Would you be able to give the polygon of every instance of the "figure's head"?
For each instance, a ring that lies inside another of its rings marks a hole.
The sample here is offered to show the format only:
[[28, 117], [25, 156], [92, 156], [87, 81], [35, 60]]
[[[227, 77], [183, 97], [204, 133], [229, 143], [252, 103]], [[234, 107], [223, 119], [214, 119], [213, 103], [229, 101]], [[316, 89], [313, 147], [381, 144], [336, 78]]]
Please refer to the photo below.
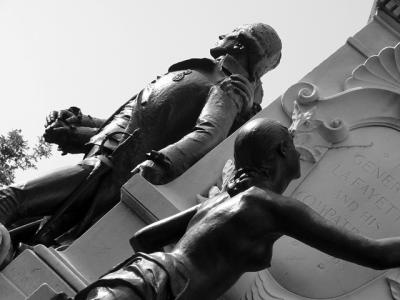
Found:
[[255, 24], [244, 25], [237, 28], [230, 33], [225, 35], [221, 35], [216, 46], [210, 50], [211, 55], [215, 58], [228, 54], [236, 58], [249, 73], [251, 77], [251, 81], [261, 77], [267, 72], [275, 68], [280, 63], [282, 43], [279, 37], [275, 30], [270, 26], [262, 23], [253, 23]]
[[300, 177], [300, 169], [299, 154], [296, 150], [291, 136], [286, 127], [276, 121], [264, 118], [259, 118], [251, 121], [244, 125], [239, 131], [234, 144], [234, 156], [236, 169], [251, 170], [256, 173], [257, 178], [253, 178], [258, 185], [266, 187], [278, 193], [282, 193], [293, 179]]

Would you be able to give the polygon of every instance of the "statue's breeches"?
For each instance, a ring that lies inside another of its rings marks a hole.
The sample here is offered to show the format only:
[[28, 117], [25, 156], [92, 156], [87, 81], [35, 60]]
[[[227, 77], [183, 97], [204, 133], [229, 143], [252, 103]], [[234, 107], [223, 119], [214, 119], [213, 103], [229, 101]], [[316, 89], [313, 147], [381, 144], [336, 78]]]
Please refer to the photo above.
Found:
[[0, 222], [6, 225], [8, 225], [17, 220], [26, 217], [41, 216], [53, 213], [82, 181], [86, 178], [92, 169], [95, 159], [89, 158], [76, 165], [59, 169], [47, 174], [21, 184], [15, 184], [0, 190]]

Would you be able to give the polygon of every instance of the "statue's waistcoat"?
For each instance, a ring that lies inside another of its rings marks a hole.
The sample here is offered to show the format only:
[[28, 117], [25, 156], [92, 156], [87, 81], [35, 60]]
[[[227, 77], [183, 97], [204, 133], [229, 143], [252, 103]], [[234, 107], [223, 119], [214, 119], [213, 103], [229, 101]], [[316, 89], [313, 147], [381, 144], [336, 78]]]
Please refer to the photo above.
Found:
[[138, 128], [146, 135], [147, 143], [153, 149], [158, 149], [174, 142], [189, 132], [195, 125], [197, 119], [204, 105], [211, 87], [218, 81], [227, 76], [217, 69], [215, 61], [207, 59], [191, 59], [171, 66], [168, 73], [159, 77], [147, 85], [142, 91], [127, 102], [114, 114], [91, 140], [91, 144], [100, 144], [107, 136], [111, 136], [105, 143], [105, 147], [113, 151], [126, 136], [120, 132], [126, 131], [131, 133]]
[[[98, 145], [104, 142], [104, 147], [110, 151], [114, 151], [113, 156], [115, 177], [122, 183], [130, 177], [130, 170], [146, 159], [146, 154], [152, 150], [161, 151], [172, 162], [171, 179], [179, 175], [219, 142], [228, 135], [229, 131], [236, 128], [253, 116], [253, 112], [242, 114], [237, 110], [237, 106], [222, 102], [231, 100], [223, 97], [218, 100], [209, 100], [211, 88], [232, 74], [240, 74], [248, 78], [248, 73], [230, 56], [219, 61], [215, 61], [207, 59], [192, 59], [180, 62], [170, 67], [169, 72], [153, 81], [118, 110], [105, 124], [91, 140], [92, 144]], [[88, 156], [95, 154], [97, 150], [94, 146]], [[204, 116], [198, 125], [199, 118], [204, 112]], [[128, 139], [126, 137], [135, 132], [134, 136]], [[207, 111], [202, 111], [208, 102]], [[228, 111], [220, 112], [222, 107]], [[225, 127], [230, 122], [230, 128]]]

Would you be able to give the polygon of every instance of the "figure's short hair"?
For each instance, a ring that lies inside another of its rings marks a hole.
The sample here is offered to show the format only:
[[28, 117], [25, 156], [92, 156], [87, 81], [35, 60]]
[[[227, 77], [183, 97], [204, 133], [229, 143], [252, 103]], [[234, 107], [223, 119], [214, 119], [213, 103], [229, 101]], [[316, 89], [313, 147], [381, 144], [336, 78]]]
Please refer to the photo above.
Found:
[[239, 130], [234, 143], [234, 153], [235, 165], [237, 169], [242, 168], [248, 168], [255, 169], [267, 166], [273, 167], [279, 145], [283, 141], [287, 141], [292, 140], [287, 128], [277, 121], [265, 118], [257, 118], [247, 123], [242, 127]]

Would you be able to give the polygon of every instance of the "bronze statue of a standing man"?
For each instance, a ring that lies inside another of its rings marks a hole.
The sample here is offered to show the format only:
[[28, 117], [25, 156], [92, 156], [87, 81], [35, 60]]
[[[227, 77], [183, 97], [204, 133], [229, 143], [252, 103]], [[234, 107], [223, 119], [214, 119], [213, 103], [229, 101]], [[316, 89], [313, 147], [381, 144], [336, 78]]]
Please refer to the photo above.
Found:
[[[263, 96], [260, 77], [277, 66], [281, 56], [281, 42], [276, 32], [269, 25], [258, 23], [239, 27], [229, 34], [220, 36], [220, 40], [210, 52], [214, 59], [190, 59], [172, 65], [166, 74], [157, 78], [126, 103], [107, 120], [103, 120], [84, 115], [75, 107], [50, 114], [47, 119], [45, 138], [48, 142], [56, 143], [65, 152], [86, 154], [81, 163], [40, 177], [21, 185], [13, 185], [0, 190], [0, 222], [7, 225], [19, 219], [30, 216], [51, 214], [65, 203], [65, 199], [82, 183], [95, 166], [101, 164], [98, 158], [111, 155], [113, 167], [109, 172], [97, 177], [77, 198], [74, 205], [66, 210], [65, 215], [69, 215], [69, 223], [73, 223], [81, 218], [84, 211], [91, 210], [92, 220], [102, 215], [118, 201], [120, 188], [130, 177], [133, 168], [154, 184], [165, 184], [180, 175], [258, 111]], [[92, 201], [98, 204], [91, 206]]]

